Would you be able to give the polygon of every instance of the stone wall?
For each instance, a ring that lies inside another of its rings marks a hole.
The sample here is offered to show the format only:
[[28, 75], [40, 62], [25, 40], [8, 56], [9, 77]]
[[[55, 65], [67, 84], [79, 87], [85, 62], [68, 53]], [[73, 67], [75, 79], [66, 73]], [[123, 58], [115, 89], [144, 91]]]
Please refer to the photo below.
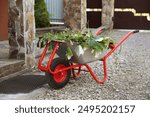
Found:
[[[74, 30], [76, 30], [85, 29], [86, 25], [86, 0], [64, 0], [64, 15], [65, 25], [70, 28]], [[82, 8], [81, 6], [82, 3]]]
[[[22, 59], [22, 58], [25, 59], [25, 63], [26, 67], [30, 68], [34, 66], [35, 63], [34, 42], [33, 40], [35, 39], [35, 27], [34, 10], [34, 0], [8, 0], [9, 6], [9, 43], [10, 47], [9, 58]], [[21, 49], [22, 48], [24, 49]]]
[[[9, 58], [13, 58], [20, 59], [21, 57], [26, 60], [25, 61], [27, 67], [32, 67], [34, 64], [34, 45], [33, 41], [35, 38], [35, 27], [34, 10], [34, 0], [19, 0], [13, 1], [15, 0], [9, 0], [9, 20], [10, 34], [9, 39], [10, 51]], [[24, 48], [23, 51], [21, 48]], [[22, 54], [21, 51], [21, 49], [22, 50]]]
[[18, 36], [17, 29], [18, 31], [18, 20], [20, 15], [19, 13], [19, 9], [17, 8], [16, 1], [12, 0], [10, 0], [8, 1], [9, 5], [9, 28], [10, 26], [9, 34], [10, 32], [9, 39], [10, 50], [9, 53], [9, 58], [17, 58], [19, 51], [19, 44], [17, 40]]
[[[87, 5], [86, 7], [87, 3], [87, 0], [64, 0], [64, 18], [66, 26], [69, 27], [74, 30], [80, 29], [84, 31], [85, 29], [86, 31], [87, 17], [86, 11]], [[104, 27], [108, 29], [112, 29], [113, 27], [113, 19], [112, 21], [114, 14], [114, 0], [102, 0], [102, 27]]]
[[8, 17], [9, 23], [8, 22], [9, 26], [9, 46], [10, 44], [9, 58], [24, 59], [24, 39], [23, 32], [24, 34], [23, 29], [23, 7], [22, 0], [18, 0], [14, 1], [15, 0], [10, 0], [8, 1], [9, 5], [9, 19]]
[[82, 5], [81, 10], [81, 29], [83, 32], [86, 31], [87, 19], [87, 11], [86, 13], [87, 3], [86, 4], [87, 0], [81, 0], [81, 7]]
[[107, 29], [112, 29], [113, 28], [113, 24], [114, 10], [114, 0], [102, 0], [102, 20], [101, 24], [102, 22], [102, 27], [109, 28]]
[[33, 52], [35, 52], [34, 48], [35, 50], [34, 46], [35, 32], [35, 24], [34, 11], [34, 7], [35, 1], [33, 0], [23, 0], [23, 11], [24, 17], [23, 15], [24, 28], [24, 32], [25, 48], [25, 63], [26, 67], [30, 68], [34, 66], [35, 62], [35, 53]]

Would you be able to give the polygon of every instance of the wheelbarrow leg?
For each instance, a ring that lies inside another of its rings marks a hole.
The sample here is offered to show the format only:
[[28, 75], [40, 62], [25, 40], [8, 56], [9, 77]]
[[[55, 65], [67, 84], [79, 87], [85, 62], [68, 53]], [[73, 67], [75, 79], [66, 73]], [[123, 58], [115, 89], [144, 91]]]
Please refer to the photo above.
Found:
[[103, 66], [104, 74], [103, 78], [99, 80], [95, 74], [92, 70], [90, 66], [86, 64], [85, 65], [94, 79], [97, 83], [104, 83], [107, 79], [107, 68], [106, 59], [105, 56], [103, 61], [102, 59], [103, 63]]
[[42, 63], [43, 60], [46, 54], [46, 52], [47, 52], [50, 45], [50, 43], [49, 41], [46, 45], [44, 50], [38, 62], [38, 68], [42, 71], [46, 71], [44, 72], [48, 71], [53, 74], [55, 72], [51, 71], [51, 70], [49, 66], [51, 66], [52, 60], [53, 60], [57, 50], [60, 44], [60, 42], [55, 42], [55, 45], [53, 50], [49, 59], [48, 64], [47, 66], [43, 66]]
[[[87, 65], [85, 65], [89, 71], [90, 73], [93, 77], [96, 82], [100, 83], [104, 83], [107, 79], [107, 66], [106, 61], [109, 56], [124, 42], [128, 39], [129, 36], [135, 33], [138, 33], [140, 31], [138, 30], [134, 30], [136, 31], [132, 31], [125, 35], [118, 44], [114, 45], [111, 44], [109, 45], [111, 49], [112, 50], [108, 52], [104, 57], [102, 61], [103, 61], [103, 65], [104, 75], [103, 79], [99, 80], [95, 74], [93, 72], [91, 68]], [[100, 29], [98, 30], [96, 35], [97, 35], [102, 31]]]
[[[72, 72], [74, 77], [76, 78], [80, 75], [81, 71], [81, 66], [79, 66], [78, 69], [72, 68]], [[77, 70], [77, 73], [74, 72]], [[73, 65], [72, 63], [71, 65]]]

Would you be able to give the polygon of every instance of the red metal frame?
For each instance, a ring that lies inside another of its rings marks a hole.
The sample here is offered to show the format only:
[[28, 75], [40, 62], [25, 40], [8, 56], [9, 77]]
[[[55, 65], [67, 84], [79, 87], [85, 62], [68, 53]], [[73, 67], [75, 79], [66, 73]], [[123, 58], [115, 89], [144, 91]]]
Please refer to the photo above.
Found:
[[103, 29], [102, 28], [98, 28], [98, 29], [95, 34], [96, 36], [100, 35], [103, 31]]
[[[51, 55], [48, 62], [47, 66], [43, 66], [42, 63], [42, 62], [47, 51], [49, 46], [50, 46], [50, 42], [46, 44], [46, 46], [39, 60], [38, 64], [38, 68], [42, 71], [49, 72], [54, 75], [67, 70], [71, 69], [73, 74], [73, 76], [77, 77], [79, 76], [81, 71], [83, 71], [90, 72], [90, 73], [94, 80], [98, 83], [104, 83], [107, 79], [107, 63], [106, 61], [109, 56], [125, 41], [127, 40], [129, 36], [133, 34], [139, 32], [137, 31], [134, 31], [130, 32], [123, 37], [119, 43], [115, 45], [111, 44], [109, 45], [111, 49], [103, 58], [103, 59], [99, 61], [103, 61], [103, 63], [104, 77], [102, 79], [98, 79], [94, 72], [92, 71], [91, 67], [87, 64], [75, 64], [71, 63], [71, 66], [64, 68], [55, 72], [50, 69], [50, 68], [52, 61], [53, 60], [57, 50], [61, 42], [56, 42], [55, 40], [55, 45]], [[82, 70], [81, 67], [84, 66], [88, 69], [86, 70]], [[75, 73], [75, 70], [77, 70], [77, 73]]]

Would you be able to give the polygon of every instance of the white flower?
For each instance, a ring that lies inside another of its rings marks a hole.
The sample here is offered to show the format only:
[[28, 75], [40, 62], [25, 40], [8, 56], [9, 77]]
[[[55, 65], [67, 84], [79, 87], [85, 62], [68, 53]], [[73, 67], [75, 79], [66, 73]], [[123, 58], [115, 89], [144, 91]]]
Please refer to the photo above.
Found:
[[68, 60], [70, 60], [72, 56], [67, 56]]
[[93, 50], [92, 48], [91, 53], [94, 53], [94, 49]]
[[98, 38], [97, 37], [96, 41], [99, 42], [103, 41], [104, 38], [102, 37]]

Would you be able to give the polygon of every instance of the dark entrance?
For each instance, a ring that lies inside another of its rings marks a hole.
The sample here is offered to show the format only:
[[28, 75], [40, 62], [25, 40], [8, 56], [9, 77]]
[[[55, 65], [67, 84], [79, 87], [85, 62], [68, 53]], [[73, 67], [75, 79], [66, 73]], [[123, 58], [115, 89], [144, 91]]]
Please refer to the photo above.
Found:
[[145, 29], [149, 30], [150, 28], [150, 0], [115, 0], [115, 9], [114, 28], [125, 29]]
[[[87, 11], [87, 16], [88, 26], [87, 27], [93, 28], [97, 28], [101, 26], [101, 12], [99, 11], [94, 11], [94, 9], [101, 9], [102, 8], [102, 4], [101, 0], [87, 0], [87, 9], [90, 9], [92, 11]], [[93, 8], [93, 12], [92, 10]]]
[[[114, 28], [117, 29], [141, 29], [150, 30], [150, 0], [115, 0], [115, 6], [114, 23]], [[87, 0], [87, 14], [88, 26], [91, 28], [96, 28], [100, 26], [101, 26], [101, 15], [102, 1], [100, 0]]]

